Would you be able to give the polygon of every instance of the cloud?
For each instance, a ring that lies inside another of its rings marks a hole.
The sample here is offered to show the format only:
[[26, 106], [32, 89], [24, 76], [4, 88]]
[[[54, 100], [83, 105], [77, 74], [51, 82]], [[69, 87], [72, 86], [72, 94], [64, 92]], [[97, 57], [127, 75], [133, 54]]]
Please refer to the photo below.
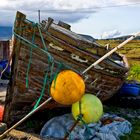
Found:
[[[96, 0], [76, 0], [78, 1], [72, 0], [36, 0], [38, 1], [30, 0], [4, 0], [3, 3], [0, 3], [0, 14], [2, 15], [6, 15], [3, 17], [1, 15], [0, 23], [1, 24], [6, 25], [10, 23], [10, 22], [13, 23], [14, 16], [17, 10], [22, 11], [27, 15], [33, 19], [37, 19], [38, 17], [37, 11], [40, 10], [41, 10], [41, 17], [42, 19], [47, 17], [49, 16], [54, 18], [57, 20], [62, 20], [66, 22], [76, 22], [82, 19], [87, 18], [93, 13], [97, 11], [97, 9], [92, 11], [88, 10], [90, 8], [92, 9], [96, 7], [97, 8], [101, 3]], [[85, 8], [85, 12], [80, 10], [84, 8]], [[6, 17], [8, 17], [9, 18], [4, 18]]]
[[109, 31], [104, 32], [102, 35], [102, 39], [104, 39], [116, 37], [121, 35], [121, 32], [116, 29], [115, 30]]
[[139, 3], [140, 1], [140, 0], [122, 0], [122, 2], [131, 3], [129, 2], [134, 3]]
[[17, 8], [21, 9], [23, 8], [24, 10], [31, 9], [29, 10], [34, 9], [35, 10], [42, 9], [67, 9], [71, 10], [85, 8], [93, 8], [100, 5], [101, 4], [103, 4], [97, 0], [44, 0], [46, 1], [42, 0], [36, 0], [38, 1], [30, 0], [3, 0], [4, 2], [0, 4], [1, 9], [2, 7], [7, 9], [11, 8], [9, 9], [17, 9]]
[[33, 19], [36, 19], [36, 21], [38, 17], [37, 10], [41, 10], [41, 18], [43, 19], [49, 16], [60, 20], [62, 20], [66, 22], [76, 22], [82, 19], [87, 18], [93, 13], [98, 12], [101, 8], [102, 7], [112, 5], [118, 5], [123, 3], [123, 4], [131, 2], [138, 2], [138, 0], [124, 0], [120, 1], [116, 0], [101, 0], [103, 1], [95, 0], [36, 0], [38, 1], [32, 0], [3, 0], [0, 4], [0, 16], [1, 14], [0, 20], [0, 24], [6, 25], [8, 24], [12, 24], [14, 19], [14, 16], [17, 10], [22, 11], [27, 15]]
[[112, 0], [114, 4], [118, 5], [125, 4], [133, 4], [140, 3], [140, 0], [122, 0], [120, 1], [116, 0]]

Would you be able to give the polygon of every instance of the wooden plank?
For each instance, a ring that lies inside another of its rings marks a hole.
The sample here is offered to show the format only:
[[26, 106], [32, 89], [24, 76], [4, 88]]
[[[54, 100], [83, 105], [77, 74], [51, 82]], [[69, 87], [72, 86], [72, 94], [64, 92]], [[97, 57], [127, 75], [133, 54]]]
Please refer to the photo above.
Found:
[[[56, 24], [52, 24], [51, 27], [50, 27], [48, 32], [53, 36], [61, 40], [65, 41], [70, 44], [74, 46], [76, 46], [80, 48], [80, 49], [89, 50], [87, 51], [91, 52], [95, 50], [97, 50], [98, 54], [99, 55], [101, 56], [107, 53], [107, 52], [106, 48], [95, 42], [90, 41], [87, 39], [69, 30], [65, 29], [61, 27]], [[44, 27], [48, 22], [49, 21], [44, 21], [44, 23], [42, 23], [42, 30], [45, 34], [47, 32], [43, 29]], [[114, 53], [114, 57], [118, 60], [122, 60], [122, 58], [116, 53]], [[27, 24], [27, 23], [28, 22], [24, 23]], [[111, 57], [113, 58], [112, 55]]]
[[[66, 47], [67, 45], [66, 43], [62, 44], [57, 42], [57, 44], [56, 42], [56, 38], [55, 41], [55, 42], [58, 46], [60, 46], [64, 49], [67, 49], [64, 51], [68, 50], [66, 51], [70, 51], [70, 53], [74, 52], [75, 54], [83, 58], [91, 61], [91, 62], [90, 64], [94, 62], [95, 62], [95, 60], [99, 59], [99, 56], [93, 55], [85, 52], [73, 47], [73, 46]], [[111, 60], [110, 63], [107, 59], [105, 62], [104, 60], [101, 64], [100, 63], [101, 67], [105, 67], [105, 69], [108, 69], [108, 73], [107, 71], [106, 74], [109, 74], [109, 68], [110, 69], [113, 71], [111, 72], [116, 71], [117, 74], [119, 71], [119, 74], [124, 73], [124, 70], [126, 73], [126, 69], [124, 69], [124, 68], [120, 66], [115, 64], [114, 62], [113, 64]], [[38, 45], [40, 43], [41, 45], [41, 43], [38, 38], [39, 37], [36, 37], [39, 42], [38, 41]], [[53, 39], [50, 37], [51, 40], [48, 41], [52, 42], [50, 41], [54, 42], [54, 39]], [[110, 73], [113, 77], [114, 74]], [[51, 49], [49, 48], [48, 48], [49, 50]], [[124, 74], [120, 75], [123, 76], [123, 75]], [[47, 39], [49, 38], [48, 36]], [[39, 50], [38, 52], [40, 52]]]

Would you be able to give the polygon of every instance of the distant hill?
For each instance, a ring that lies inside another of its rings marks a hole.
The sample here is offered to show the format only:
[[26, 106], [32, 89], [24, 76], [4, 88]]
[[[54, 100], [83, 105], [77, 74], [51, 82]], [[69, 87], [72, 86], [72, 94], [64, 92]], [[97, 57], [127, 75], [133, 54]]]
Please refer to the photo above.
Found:
[[[125, 35], [127, 36], [122, 36], [113, 38], [105, 39], [103, 40], [125, 40], [129, 38], [130, 37], [132, 36], [130, 35]], [[140, 40], [140, 36], [139, 36], [134, 39], [135, 40]]]
[[96, 39], [89, 35], [79, 34], [81, 36], [89, 40], [90, 41], [95, 42], [96, 40]]
[[0, 26], [0, 40], [7, 40], [11, 38], [12, 36], [12, 27], [2, 26]]

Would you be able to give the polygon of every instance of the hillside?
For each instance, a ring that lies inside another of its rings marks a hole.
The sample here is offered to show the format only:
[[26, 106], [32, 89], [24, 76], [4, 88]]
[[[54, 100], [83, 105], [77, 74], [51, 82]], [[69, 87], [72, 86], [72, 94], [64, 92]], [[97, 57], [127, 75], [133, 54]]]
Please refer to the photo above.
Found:
[[[140, 40], [133, 40], [127, 44], [119, 50], [118, 51], [118, 52], [123, 54], [126, 55], [126, 56], [129, 60], [130, 63], [135, 60], [135, 63], [139, 63], [140, 64], [139, 60], [140, 62]], [[107, 44], [110, 44], [110, 48], [114, 48], [115, 47], [124, 41], [120, 40], [98, 40], [97, 42], [104, 46]]]
[[[103, 40], [122, 40], [122, 41], [127, 39], [132, 36], [130, 35], [125, 35], [127, 36], [122, 36], [113, 38], [105, 39]], [[140, 40], [140, 36], [138, 36], [133, 40]]]

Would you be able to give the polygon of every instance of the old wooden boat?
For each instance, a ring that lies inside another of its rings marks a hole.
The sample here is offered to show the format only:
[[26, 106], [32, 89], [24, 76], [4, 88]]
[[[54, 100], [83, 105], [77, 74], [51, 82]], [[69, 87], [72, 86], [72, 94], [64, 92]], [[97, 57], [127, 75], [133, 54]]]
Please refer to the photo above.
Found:
[[[90, 65], [97, 60], [102, 56], [108, 52], [109, 50], [90, 39], [88, 39], [84, 36], [79, 35], [71, 31], [69, 25], [62, 22], [57, 23], [59, 24], [52, 23], [52, 19], [45, 20], [38, 24], [28, 20], [24, 14], [17, 12], [14, 28], [14, 40], [12, 60], [11, 77], [7, 92], [6, 100], [4, 117], [4, 121], [10, 125], [12, 123], [16, 121], [24, 116], [30, 111], [32, 105], [40, 98], [42, 102], [49, 97], [49, 85], [52, 80], [52, 75], [54, 76], [60, 71], [64, 69], [71, 69], [79, 73], [79, 74], [83, 71]], [[113, 53], [112, 55], [90, 70], [83, 76], [85, 80], [86, 86], [86, 92], [91, 93], [96, 95], [103, 101], [105, 101], [116, 93], [123, 83], [124, 79], [127, 75], [128, 69], [126, 62], [119, 54]], [[49, 108], [54, 107], [59, 107], [60, 105], [53, 101], [45, 107]], [[43, 82], [45, 81], [46, 72], [49, 78], [48, 82]], [[42, 89], [44, 89], [44, 94], [42, 94]]]

